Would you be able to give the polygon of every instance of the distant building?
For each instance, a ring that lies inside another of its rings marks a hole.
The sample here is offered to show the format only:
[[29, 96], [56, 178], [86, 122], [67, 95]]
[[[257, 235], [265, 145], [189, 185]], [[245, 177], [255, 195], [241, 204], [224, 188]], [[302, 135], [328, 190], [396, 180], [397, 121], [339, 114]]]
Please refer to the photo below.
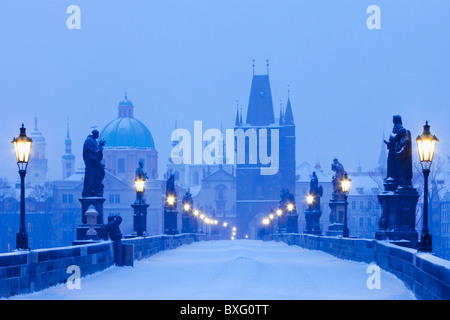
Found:
[[33, 141], [31, 148], [29, 163], [27, 168], [26, 183], [32, 185], [44, 185], [47, 181], [48, 161], [46, 157], [46, 141], [44, 136], [42, 135], [37, 126], [38, 119], [35, 117], [35, 126], [29, 135], [29, 136]]
[[433, 234], [433, 251], [438, 256], [445, 259], [450, 260], [450, 191], [447, 190], [444, 195], [440, 203], [439, 226], [439, 235], [438, 239], [435, 239]]

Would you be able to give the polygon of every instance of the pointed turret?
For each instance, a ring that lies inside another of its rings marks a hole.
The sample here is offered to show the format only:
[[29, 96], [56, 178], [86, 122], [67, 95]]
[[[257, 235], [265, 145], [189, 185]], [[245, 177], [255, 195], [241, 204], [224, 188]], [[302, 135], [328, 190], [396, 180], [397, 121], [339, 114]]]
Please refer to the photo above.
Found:
[[236, 115], [235, 126], [237, 127], [241, 125], [239, 114], [239, 104], [237, 104], [237, 110]]
[[269, 78], [268, 74], [266, 75], [253, 75], [250, 94], [246, 123], [252, 126], [266, 126], [275, 123], [274, 111], [273, 106], [271, 90]]
[[280, 111], [279, 120], [279, 124], [280, 126], [284, 125], [284, 121], [283, 117], [284, 119], [283, 110], [283, 106], [280, 102]]
[[288, 99], [285, 111], [284, 118], [284, 125], [295, 125], [294, 120], [292, 109], [290, 101], [290, 100], [289, 96]]

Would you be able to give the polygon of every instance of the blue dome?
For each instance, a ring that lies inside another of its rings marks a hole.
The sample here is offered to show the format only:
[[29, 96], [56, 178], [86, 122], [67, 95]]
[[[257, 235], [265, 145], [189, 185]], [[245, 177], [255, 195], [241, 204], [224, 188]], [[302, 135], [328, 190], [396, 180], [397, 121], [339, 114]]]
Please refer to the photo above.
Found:
[[141, 122], [133, 117], [133, 109], [134, 107], [131, 101], [127, 99], [127, 96], [125, 92], [125, 98], [118, 104], [118, 118], [107, 124], [100, 134], [99, 140], [104, 139], [106, 142], [105, 148], [113, 147], [143, 148], [155, 148], [153, 137], [147, 127]]
[[143, 148], [155, 148], [153, 137], [147, 127], [137, 119], [128, 117], [121, 117], [114, 120], [107, 124], [100, 134], [99, 140], [104, 139], [106, 143], [105, 147], [120, 147]]

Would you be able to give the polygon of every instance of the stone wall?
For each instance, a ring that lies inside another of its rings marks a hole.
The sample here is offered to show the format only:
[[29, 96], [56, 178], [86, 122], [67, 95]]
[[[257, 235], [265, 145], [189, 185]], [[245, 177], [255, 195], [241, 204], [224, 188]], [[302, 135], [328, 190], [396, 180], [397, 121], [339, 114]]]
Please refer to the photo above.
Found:
[[[113, 265], [113, 246], [111, 241], [103, 241], [98, 243], [56, 248], [13, 252], [0, 254], [0, 298], [5, 298], [19, 294], [24, 294], [42, 290], [58, 284], [65, 283], [72, 272], [67, 273], [67, 268], [72, 265], [80, 267], [80, 276], [83, 277], [103, 270]], [[124, 247], [132, 247], [133, 260], [143, 259], [163, 250], [173, 249], [185, 244], [189, 244], [195, 241], [217, 239], [217, 237], [200, 234], [181, 234], [172, 236], [164, 235], [141, 238], [135, 238], [123, 239], [122, 243]]]
[[407, 287], [412, 291], [418, 299], [430, 300], [431, 299], [439, 299], [450, 300], [450, 261], [436, 257], [429, 253], [421, 253], [414, 249], [402, 247], [385, 241], [380, 241], [368, 239], [360, 239], [336, 237], [317, 236], [302, 234], [279, 234], [277, 235], [271, 235], [272, 240], [285, 242], [290, 245], [297, 245], [307, 249], [320, 250], [342, 259], [376, 264], [381, 268], [395, 275], [404, 282]]

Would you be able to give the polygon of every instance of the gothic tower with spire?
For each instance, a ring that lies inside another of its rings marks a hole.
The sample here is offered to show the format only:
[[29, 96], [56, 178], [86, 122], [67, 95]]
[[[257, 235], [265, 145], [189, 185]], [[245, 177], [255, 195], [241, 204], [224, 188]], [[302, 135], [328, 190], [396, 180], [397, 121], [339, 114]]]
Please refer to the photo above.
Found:
[[[236, 208], [237, 230], [239, 238], [246, 235], [255, 236], [256, 231], [253, 226], [258, 226], [260, 216], [266, 216], [271, 210], [275, 211], [279, 205], [281, 190], [286, 188], [295, 195], [295, 126], [291, 103], [289, 95], [285, 111], [280, 111], [280, 119], [275, 119], [269, 76], [268, 72], [264, 75], [257, 75], [253, 72], [248, 108], [245, 122], [241, 120], [242, 114], [237, 111], [235, 126], [235, 148], [237, 148], [238, 138], [237, 130], [242, 129], [247, 137], [250, 128], [257, 132], [257, 164], [249, 162], [250, 138], [245, 138], [245, 164], [236, 163]], [[267, 155], [271, 156], [271, 137], [277, 129], [279, 134], [279, 166], [276, 174], [262, 176], [260, 168], [270, 166], [260, 163], [259, 149], [260, 131], [263, 129], [267, 130]]]
[[70, 137], [69, 128], [69, 122], [67, 122], [67, 133], [65, 141], [65, 153], [61, 156], [62, 166], [62, 179], [64, 180], [74, 174], [75, 168], [75, 156], [72, 152], [72, 141]]

